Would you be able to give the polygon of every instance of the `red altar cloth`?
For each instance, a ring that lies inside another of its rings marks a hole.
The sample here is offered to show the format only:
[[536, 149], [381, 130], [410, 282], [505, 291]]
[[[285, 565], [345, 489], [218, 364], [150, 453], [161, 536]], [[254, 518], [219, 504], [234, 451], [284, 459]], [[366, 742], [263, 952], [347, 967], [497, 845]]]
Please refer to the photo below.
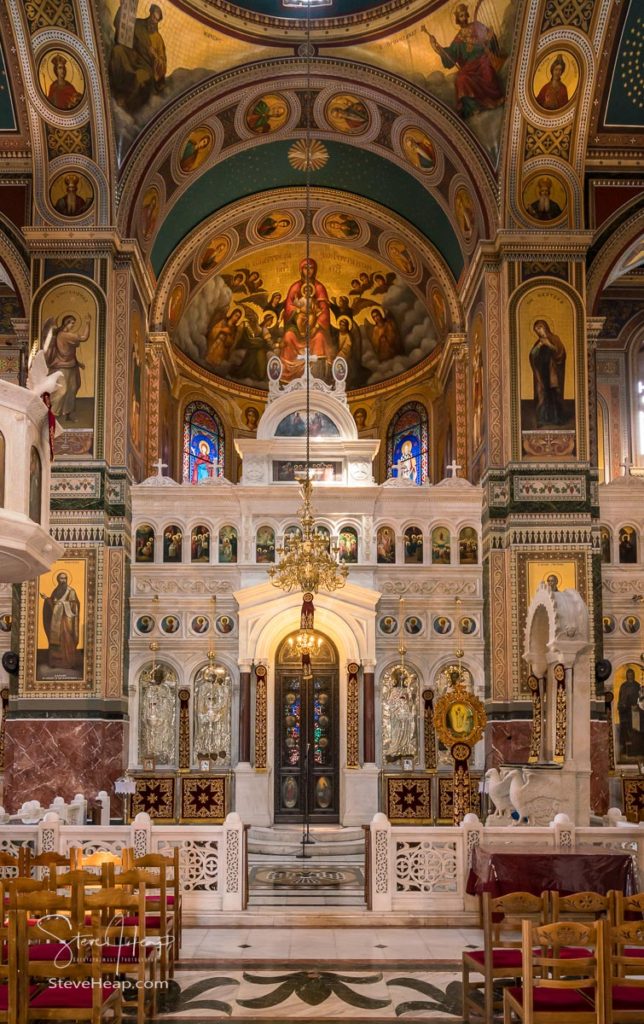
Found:
[[604, 894], [611, 890], [618, 890], [628, 895], [638, 892], [637, 871], [630, 853], [590, 847], [579, 847], [567, 850], [534, 847], [493, 849], [478, 847], [473, 850], [471, 866], [465, 891], [471, 896], [487, 891], [498, 897], [514, 891], [526, 891], [537, 895], [546, 890], [557, 890], [564, 895], [582, 891], [592, 891]]

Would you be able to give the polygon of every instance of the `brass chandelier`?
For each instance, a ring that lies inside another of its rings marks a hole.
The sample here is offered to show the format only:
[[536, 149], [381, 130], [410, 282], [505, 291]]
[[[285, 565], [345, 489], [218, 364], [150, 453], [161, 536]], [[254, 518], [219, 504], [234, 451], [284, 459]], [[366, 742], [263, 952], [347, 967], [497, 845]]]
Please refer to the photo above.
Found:
[[[300, 483], [302, 504], [298, 511], [300, 523], [299, 535], [291, 534], [277, 550], [280, 561], [267, 570], [274, 586], [286, 591], [301, 590], [305, 596], [315, 594], [321, 589], [332, 592], [344, 586], [348, 573], [348, 566], [337, 562], [338, 546], [330, 544], [328, 538], [316, 529], [312, 503], [312, 486], [310, 459], [310, 358], [311, 326], [310, 319], [311, 289], [307, 288], [305, 294], [305, 348], [304, 361], [306, 393], [306, 458], [304, 479]], [[307, 11], [306, 28], [306, 44], [307, 70], [306, 121], [304, 147], [307, 153], [311, 151], [311, 103], [312, 99], [311, 70], [310, 11]], [[306, 260], [308, 266], [311, 250], [311, 188], [310, 175], [313, 166], [308, 159], [304, 167], [306, 174], [305, 188]], [[310, 624], [303, 613], [302, 628], [313, 625], [312, 597], [311, 604]]]
[[307, 380], [307, 476], [301, 483], [302, 506], [298, 510], [301, 536], [292, 534], [285, 538], [284, 545], [276, 549], [281, 561], [269, 567], [268, 573], [274, 586], [287, 591], [298, 590], [315, 594], [321, 589], [332, 592], [344, 586], [348, 573], [348, 566], [337, 562], [338, 545], [331, 546], [327, 537], [316, 529], [312, 505], [312, 484], [309, 473], [308, 430], [308, 384]]

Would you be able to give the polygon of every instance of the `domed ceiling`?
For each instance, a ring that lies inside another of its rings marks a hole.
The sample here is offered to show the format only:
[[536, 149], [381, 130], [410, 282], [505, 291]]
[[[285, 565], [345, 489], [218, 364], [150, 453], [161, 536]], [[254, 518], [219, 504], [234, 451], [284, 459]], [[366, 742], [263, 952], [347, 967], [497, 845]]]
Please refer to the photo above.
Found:
[[[382, 209], [329, 190], [314, 189], [308, 210], [300, 189], [271, 193], [275, 201], [243, 202], [221, 212], [206, 225], [196, 230], [174, 256], [160, 282], [161, 319], [180, 355], [229, 387], [268, 390], [267, 365], [272, 354], [281, 357], [283, 381], [302, 376], [307, 329], [311, 338], [312, 375], [328, 380], [335, 356], [347, 359], [347, 389], [371, 388], [424, 365], [459, 315], [449, 271], [438, 254], [408, 227], [403, 236], [401, 221]], [[313, 228], [309, 242], [310, 265], [306, 265], [306, 218]]]

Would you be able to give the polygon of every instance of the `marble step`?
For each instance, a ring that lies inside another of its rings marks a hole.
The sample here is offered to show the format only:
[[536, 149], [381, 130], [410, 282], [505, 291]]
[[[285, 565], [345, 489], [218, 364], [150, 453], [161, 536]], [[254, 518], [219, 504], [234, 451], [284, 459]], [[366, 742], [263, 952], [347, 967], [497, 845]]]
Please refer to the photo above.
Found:
[[249, 872], [249, 906], [279, 907], [350, 906], [364, 906], [364, 868], [362, 864], [338, 863], [337, 861], [321, 863], [308, 859], [297, 861], [290, 860], [271, 864], [267, 863], [251, 864]]
[[303, 893], [298, 890], [276, 893], [264, 893], [260, 894], [253, 892], [249, 893], [248, 908], [270, 907], [277, 908], [296, 907], [302, 910], [313, 907], [366, 907], [363, 891], [338, 893], [334, 891], [309, 893]]
[[[315, 858], [343, 858], [364, 857], [364, 834], [361, 828], [346, 828], [312, 827], [310, 833], [313, 843], [307, 846], [307, 851]], [[248, 851], [250, 855], [262, 855], [273, 857], [296, 855], [301, 849], [301, 827], [285, 826], [272, 828], [250, 827], [248, 838]]]

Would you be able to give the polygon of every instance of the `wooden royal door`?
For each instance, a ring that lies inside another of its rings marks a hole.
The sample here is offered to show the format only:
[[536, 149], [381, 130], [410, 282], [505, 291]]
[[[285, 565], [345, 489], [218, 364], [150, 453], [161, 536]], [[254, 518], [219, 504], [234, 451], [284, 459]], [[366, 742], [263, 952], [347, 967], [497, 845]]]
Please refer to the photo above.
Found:
[[333, 823], [339, 821], [339, 749], [338, 678], [337, 657], [331, 643], [326, 639], [312, 666], [313, 679], [303, 681], [301, 666], [290, 650], [282, 645], [276, 673], [275, 784], [275, 819], [276, 823], [301, 822], [308, 808], [308, 818], [311, 823]]

